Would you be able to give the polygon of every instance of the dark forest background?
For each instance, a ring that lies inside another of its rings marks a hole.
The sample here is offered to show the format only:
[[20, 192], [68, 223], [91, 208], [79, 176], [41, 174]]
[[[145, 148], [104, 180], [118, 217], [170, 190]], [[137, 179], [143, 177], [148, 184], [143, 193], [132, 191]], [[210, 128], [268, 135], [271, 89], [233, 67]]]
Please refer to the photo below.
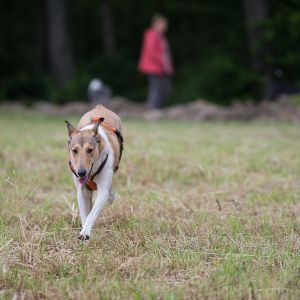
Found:
[[136, 67], [140, 51], [143, 31], [149, 26], [151, 16], [158, 11], [170, 19], [168, 35], [176, 67], [176, 74], [173, 79], [174, 87], [170, 103], [184, 102], [202, 98], [219, 103], [226, 104], [235, 99], [261, 99], [265, 97], [272, 97], [272, 90], [276, 85], [288, 90], [297, 89], [300, 85], [300, 0], [187, 0], [183, 1], [177, 0], [72, 0], [0, 0], [0, 99], [21, 99], [25, 101], [46, 100], [60, 103], [75, 100], [85, 100], [88, 82], [94, 77], [98, 77], [111, 87], [115, 95], [121, 95], [136, 101], [144, 101], [147, 87], [146, 78], [137, 72]]

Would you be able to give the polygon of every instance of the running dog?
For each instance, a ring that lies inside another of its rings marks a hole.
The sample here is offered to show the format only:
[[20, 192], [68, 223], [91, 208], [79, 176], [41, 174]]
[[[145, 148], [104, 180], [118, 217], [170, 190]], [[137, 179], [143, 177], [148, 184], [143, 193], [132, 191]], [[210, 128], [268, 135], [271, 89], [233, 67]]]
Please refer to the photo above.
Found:
[[[112, 196], [111, 188], [113, 175], [117, 170], [121, 159], [123, 147], [122, 126], [120, 118], [113, 112], [101, 105], [97, 106], [83, 115], [78, 124], [78, 128], [76, 128], [66, 121], [69, 137], [68, 144], [69, 160], [69, 164], [77, 190], [77, 197], [82, 227], [78, 239], [83, 240], [89, 239], [91, 235], [91, 230], [97, 218], [110, 196]], [[98, 193], [94, 205], [92, 205], [92, 193], [98, 189]]]

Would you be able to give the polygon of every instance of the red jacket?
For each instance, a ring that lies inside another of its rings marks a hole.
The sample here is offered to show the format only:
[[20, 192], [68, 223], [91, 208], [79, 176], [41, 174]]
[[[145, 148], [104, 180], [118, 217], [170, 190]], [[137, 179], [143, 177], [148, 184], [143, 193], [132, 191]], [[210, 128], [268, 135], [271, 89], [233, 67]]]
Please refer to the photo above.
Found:
[[143, 73], [157, 75], [165, 75], [163, 74], [172, 75], [174, 72], [174, 68], [172, 62], [168, 43], [166, 38], [155, 30], [151, 28], [146, 30], [144, 34], [143, 43], [139, 62], [138, 67], [139, 71]]

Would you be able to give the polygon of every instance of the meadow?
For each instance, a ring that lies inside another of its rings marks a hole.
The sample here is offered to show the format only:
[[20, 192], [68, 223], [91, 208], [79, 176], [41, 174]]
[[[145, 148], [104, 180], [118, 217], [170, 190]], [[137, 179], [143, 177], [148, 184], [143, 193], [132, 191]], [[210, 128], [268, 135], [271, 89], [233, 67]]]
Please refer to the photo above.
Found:
[[[0, 299], [228, 299], [300, 299], [300, 135], [299, 124], [273, 122], [267, 121], [218, 123], [158, 122], [124, 121], [125, 148], [119, 170], [115, 177], [114, 184], [116, 199], [113, 204], [107, 205], [92, 232], [91, 241], [77, 241], [80, 225], [76, 199], [76, 192], [68, 166], [66, 142], [67, 132], [63, 118], [39, 115], [28, 112], [16, 113], [1, 111], [0, 119]], [[72, 117], [68, 119], [76, 124], [79, 118]]]

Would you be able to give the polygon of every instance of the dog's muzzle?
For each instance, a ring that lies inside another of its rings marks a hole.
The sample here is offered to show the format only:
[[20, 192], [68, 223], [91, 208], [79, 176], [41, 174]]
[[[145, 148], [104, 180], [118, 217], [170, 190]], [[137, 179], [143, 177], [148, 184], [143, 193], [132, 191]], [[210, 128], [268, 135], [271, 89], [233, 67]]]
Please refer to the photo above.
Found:
[[80, 184], [87, 184], [88, 181], [94, 165], [94, 162], [92, 165], [90, 169], [90, 171], [88, 175], [86, 175], [86, 170], [84, 169], [79, 169], [76, 173], [72, 165], [71, 161], [69, 161], [69, 165], [71, 170], [76, 177], [78, 178]]

